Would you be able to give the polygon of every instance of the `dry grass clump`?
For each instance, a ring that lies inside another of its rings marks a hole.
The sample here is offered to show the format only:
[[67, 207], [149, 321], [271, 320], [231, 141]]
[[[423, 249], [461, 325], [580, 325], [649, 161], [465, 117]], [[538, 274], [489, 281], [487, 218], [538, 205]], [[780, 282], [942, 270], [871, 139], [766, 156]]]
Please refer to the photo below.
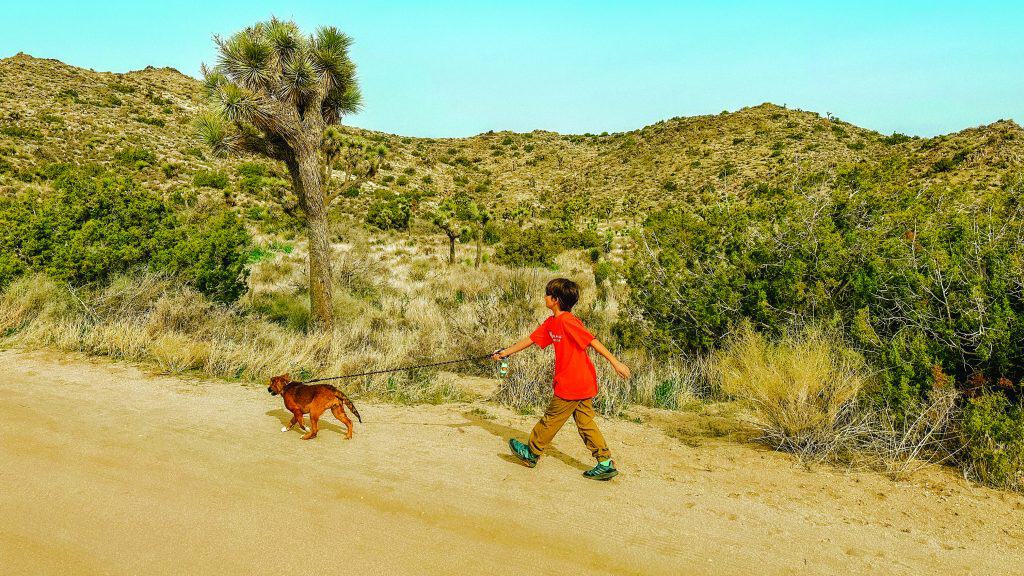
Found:
[[925, 467], [948, 462], [954, 459], [964, 446], [957, 434], [957, 423], [960, 419], [962, 410], [959, 403], [959, 393], [951, 386], [934, 388], [929, 394], [927, 400], [908, 413], [898, 414], [889, 407], [873, 401], [863, 400], [858, 403], [856, 410], [856, 420], [860, 422], [857, 448], [862, 456], [867, 456], [872, 467], [879, 468], [895, 479], [902, 479]]
[[[673, 410], [696, 402], [712, 399], [716, 393], [709, 376], [707, 356], [691, 356], [663, 359], [655, 358], [645, 353], [633, 353], [623, 358], [635, 373], [630, 383], [632, 387], [632, 402], [646, 406]], [[610, 376], [615, 375], [608, 369]]]
[[868, 381], [869, 375], [863, 358], [843, 345], [841, 341], [811, 327], [773, 342], [749, 328], [744, 328], [722, 349], [712, 355], [711, 369], [723, 392], [740, 400], [748, 406], [765, 440], [779, 449], [793, 452], [805, 457], [820, 458], [833, 454], [853, 443], [856, 426], [851, 426], [848, 416], [858, 394]]
[[171, 331], [158, 334], [148, 345], [149, 353], [165, 373], [175, 374], [204, 367], [204, 354], [206, 350], [202, 342], [180, 332]]
[[552, 383], [554, 360], [552, 355], [529, 350], [508, 359], [509, 367], [508, 373], [500, 382], [493, 399], [512, 408], [521, 413], [530, 413], [549, 402], [553, 391]]

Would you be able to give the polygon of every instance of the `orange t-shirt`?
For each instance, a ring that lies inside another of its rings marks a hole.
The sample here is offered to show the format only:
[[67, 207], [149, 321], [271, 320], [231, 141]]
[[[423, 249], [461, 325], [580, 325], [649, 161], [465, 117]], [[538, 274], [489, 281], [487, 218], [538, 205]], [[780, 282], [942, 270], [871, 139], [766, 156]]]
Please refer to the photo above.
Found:
[[569, 312], [564, 312], [556, 316], [549, 317], [530, 335], [530, 339], [542, 349], [553, 343], [555, 354], [554, 385], [554, 395], [564, 400], [581, 400], [595, 397], [598, 392], [596, 374], [596, 370], [587, 353], [586, 349], [595, 337], [587, 330], [579, 319]]

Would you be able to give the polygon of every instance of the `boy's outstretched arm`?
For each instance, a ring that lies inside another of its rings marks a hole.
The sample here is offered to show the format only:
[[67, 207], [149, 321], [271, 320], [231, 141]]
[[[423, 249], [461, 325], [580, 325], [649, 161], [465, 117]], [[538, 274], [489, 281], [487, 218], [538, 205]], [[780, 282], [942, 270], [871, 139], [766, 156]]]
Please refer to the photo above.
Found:
[[630, 378], [631, 374], [629, 368], [624, 364], [613, 354], [595, 337], [590, 344], [597, 352], [607, 359], [613, 368], [617, 375], [624, 379]]
[[533, 345], [534, 344], [529, 335], [515, 344], [507, 348], [495, 352], [491, 357], [493, 360], [497, 361], [519, 352]]

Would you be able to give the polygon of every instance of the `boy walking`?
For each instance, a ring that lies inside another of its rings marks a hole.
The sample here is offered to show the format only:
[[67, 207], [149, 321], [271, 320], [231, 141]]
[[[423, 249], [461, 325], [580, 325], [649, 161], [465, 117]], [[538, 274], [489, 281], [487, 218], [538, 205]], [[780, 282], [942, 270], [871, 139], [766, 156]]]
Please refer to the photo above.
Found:
[[545, 292], [545, 305], [553, 313], [532, 334], [510, 347], [494, 353], [492, 357], [496, 361], [521, 351], [535, 344], [543, 349], [552, 344], [555, 352], [554, 395], [544, 415], [532, 430], [528, 445], [514, 439], [508, 440], [511, 451], [528, 466], [533, 467], [564, 423], [572, 416], [584, 442], [598, 462], [594, 468], [583, 473], [585, 477], [598, 480], [608, 480], [618, 474], [608, 448], [595, 420], [593, 401], [598, 392], [595, 368], [587, 353], [587, 348], [592, 347], [607, 360], [621, 378], [630, 378], [630, 370], [602, 345], [570, 311], [580, 298], [577, 284], [565, 278], [559, 278], [548, 282]]

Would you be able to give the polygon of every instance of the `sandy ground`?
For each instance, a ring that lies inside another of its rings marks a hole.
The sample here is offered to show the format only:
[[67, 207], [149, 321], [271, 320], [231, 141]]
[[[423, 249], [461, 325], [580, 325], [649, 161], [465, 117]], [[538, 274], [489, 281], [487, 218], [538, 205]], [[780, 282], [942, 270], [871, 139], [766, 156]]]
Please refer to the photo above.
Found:
[[971, 486], [945, 470], [930, 470], [902, 483], [872, 473], [849, 473], [828, 468], [807, 470], [788, 457], [744, 443], [678, 440], [686, 416], [651, 412], [645, 425], [621, 419], [601, 421], [623, 474], [609, 483], [587, 481], [579, 474], [591, 462], [571, 424], [556, 438], [557, 451], [533, 470], [515, 464], [506, 453], [506, 436], [528, 430], [531, 420], [487, 404], [413, 407], [358, 403], [365, 421], [346, 442], [337, 423], [326, 424], [313, 442], [279, 430], [287, 417], [279, 400], [260, 387], [153, 376], [132, 367], [50, 353], [2, 351], [0, 359], [0, 563], [3, 574], [472, 574], [1020, 574], [1024, 569], [1024, 496]]

